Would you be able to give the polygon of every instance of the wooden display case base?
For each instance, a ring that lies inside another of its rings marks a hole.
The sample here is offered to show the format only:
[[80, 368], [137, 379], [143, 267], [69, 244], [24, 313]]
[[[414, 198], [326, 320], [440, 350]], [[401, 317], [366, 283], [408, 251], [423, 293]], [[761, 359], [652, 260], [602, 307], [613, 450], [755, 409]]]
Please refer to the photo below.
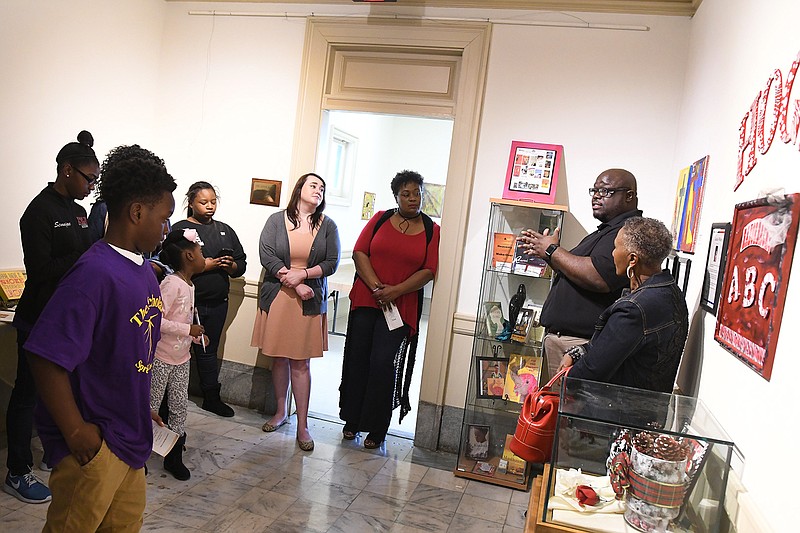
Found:
[[585, 533], [585, 530], [562, 525], [552, 524], [542, 522], [542, 518], [546, 501], [547, 481], [550, 471], [550, 464], [545, 464], [543, 473], [535, 478], [527, 511], [526, 521], [524, 531], [526, 533]]
[[[528, 506], [524, 533], [585, 533], [595, 531], [610, 531], [623, 533], [634, 530], [626, 526], [622, 514], [615, 515], [615, 522], [611, 524], [605, 522], [605, 528], [599, 529], [593, 529], [587, 526], [575, 526], [542, 521], [547, 503], [547, 482], [551, 468], [551, 464], [545, 464], [543, 474], [535, 478]], [[548, 513], [548, 517], [552, 517], [552, 511]]]
[[521, 474], [512, 474], [501, 472], [498, 468], [500, 457], [495, 457], [489, 458], [485, 462], [491, 464], [494, 468], [494, 472], [490, 475], [474, 472], [476, 466], [478, 461], [471, 459], [462, 456], [453, 472], [455, 476], [484, 482], [498, 485], [518, 490], [527, 491], [528, 486], [530, 466], [526, 464], [525, 471]]

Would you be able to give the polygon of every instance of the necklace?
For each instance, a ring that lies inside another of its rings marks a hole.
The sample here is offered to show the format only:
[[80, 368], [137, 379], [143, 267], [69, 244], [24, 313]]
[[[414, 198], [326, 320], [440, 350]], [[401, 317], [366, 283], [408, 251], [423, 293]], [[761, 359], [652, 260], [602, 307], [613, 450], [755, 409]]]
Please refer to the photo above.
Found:
[[183, 274], [181, 271], [176, 271], [176, 274], [180, 276], [187, 284], [191, 286], [192, 284]]
[[404, 235], [410, 227], [410, 221], [420, 217], [422, 213], [421, 211], [415, 215], [411, 217], [407, 217], [402, 214], [398, 209], [397, 213], [403, 220], [398, 224], [398, 228]]

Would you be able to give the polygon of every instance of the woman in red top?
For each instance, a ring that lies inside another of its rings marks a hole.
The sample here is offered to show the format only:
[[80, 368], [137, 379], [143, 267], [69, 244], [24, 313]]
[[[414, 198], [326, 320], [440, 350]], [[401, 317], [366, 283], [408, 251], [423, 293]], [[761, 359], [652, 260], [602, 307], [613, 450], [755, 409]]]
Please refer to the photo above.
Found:
[[[408, 170], [397, 173], [390, 186], [398, 205], [397, 209], [376, 213], [363, 229], [354, 247], [353, 255], [357, 276], [350, 294], [351, 306], [345, 343], [342, 382], [340, 388], [340, 418], [346, 422], [343, 431], [345, 440], [353, 440], [359, 431], [368, 431], [364, 446], [370, 449], [381, 447], [389, 427], [393, 409], [399, 405], [401, 393], [406, 393], [410, 371], [405, 377], [406, 384], [403, 388], [403, 368], [407, 352], [409, 361], [413, 361], [420, 316], [422, 287], [434, 278], [438, 264], [439, 226], [421, 211], [423, 179], [420, 174]], [[398, 327], [390, 329], [384, 314], [399, 313]], [[403, 414], [409, 409], [406, 402]]]

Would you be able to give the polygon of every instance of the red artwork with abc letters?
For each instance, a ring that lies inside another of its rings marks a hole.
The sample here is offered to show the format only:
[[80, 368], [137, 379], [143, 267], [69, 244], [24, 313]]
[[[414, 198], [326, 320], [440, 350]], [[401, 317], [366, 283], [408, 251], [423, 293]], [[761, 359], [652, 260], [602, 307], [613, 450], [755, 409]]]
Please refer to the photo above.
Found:
[[770, 380], [785, 301], [800, 216], [800, 194], [758, 199], [736, 205], [715, 333], [716, 340], [765, 379]]

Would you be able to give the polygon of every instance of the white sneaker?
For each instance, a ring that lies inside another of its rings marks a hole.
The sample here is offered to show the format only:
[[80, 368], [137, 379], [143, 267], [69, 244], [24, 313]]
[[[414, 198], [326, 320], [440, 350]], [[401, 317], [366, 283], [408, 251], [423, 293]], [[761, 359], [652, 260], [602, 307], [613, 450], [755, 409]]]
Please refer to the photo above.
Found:
[[50, 472], [52, 471], [52, 467], [51, 469], [43, 460], [39, 465], [39, 469], [43, 471]]

